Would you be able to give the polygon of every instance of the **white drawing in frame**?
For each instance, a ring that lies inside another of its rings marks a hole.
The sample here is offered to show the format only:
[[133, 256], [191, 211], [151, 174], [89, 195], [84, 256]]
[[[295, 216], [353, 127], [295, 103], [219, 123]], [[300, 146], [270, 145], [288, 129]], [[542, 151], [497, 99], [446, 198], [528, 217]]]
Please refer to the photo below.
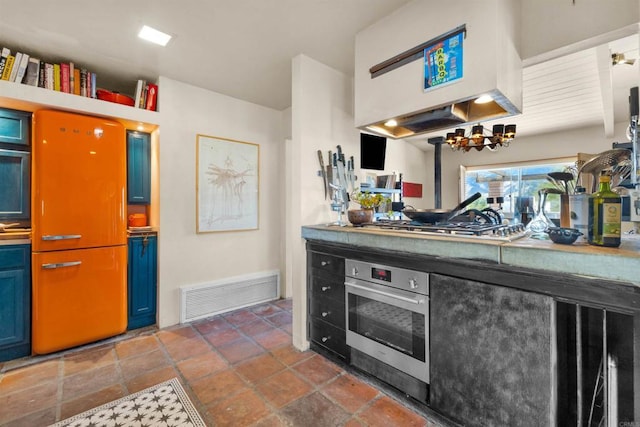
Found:
[[253, 230], [258, 229], [259, 217], [259, 145], [251, 143], [204, 135], [197, 135], [197, 233], [222, 231]]

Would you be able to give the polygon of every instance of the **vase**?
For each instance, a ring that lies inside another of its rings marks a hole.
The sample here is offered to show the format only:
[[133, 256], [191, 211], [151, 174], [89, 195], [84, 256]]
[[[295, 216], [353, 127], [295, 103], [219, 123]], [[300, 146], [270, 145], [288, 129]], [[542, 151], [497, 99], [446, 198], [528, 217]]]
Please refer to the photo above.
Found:
[[374, 214], [374, 209], [358, 209], [356, 210], [348, 210], [347, 214], [349, 222], [354, 225], [360, 225], [365, 223], [369, 223], [373, 222]]

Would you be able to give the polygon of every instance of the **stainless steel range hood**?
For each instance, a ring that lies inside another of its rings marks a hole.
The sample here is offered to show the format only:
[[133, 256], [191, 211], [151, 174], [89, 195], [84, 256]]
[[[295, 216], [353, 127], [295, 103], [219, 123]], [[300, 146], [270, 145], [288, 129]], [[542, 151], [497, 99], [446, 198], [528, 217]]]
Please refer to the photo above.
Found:
[[[428, 1], [415, 0], [359, 33], [356, 38], [355, 101], [355, 125], [361, 129], [392, 138], [401, 138], [469, 125], [519, 114], [522, 106], [522, 65], [518, 54], [519, 0], [486, 0], [482, 2], [469, 2], [465, 0], [452, 0], [438, 3], [438, 14], [425, 25], [425, 17], [433, 17], [433, 3]], [[452, 83], [426, 90], [420, 85], [425, 75], [424, 49], [444, 37], [455, 32], [464, 32], [462, 78]], [[492, 100], [486, 103], [475, 102], [482, 96], [490, 96]]]

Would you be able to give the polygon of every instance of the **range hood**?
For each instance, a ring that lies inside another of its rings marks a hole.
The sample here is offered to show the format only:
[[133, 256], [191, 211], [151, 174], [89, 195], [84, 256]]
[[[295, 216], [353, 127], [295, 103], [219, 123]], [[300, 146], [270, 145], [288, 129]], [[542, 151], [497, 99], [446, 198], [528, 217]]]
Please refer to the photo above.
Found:
[[[522, 107], [522, 67], [517, 48], [519, 21], [519, 2], [512, 0], [486, 0], [482, 2], [469, 2], [465, 0], [452, 0], [438, 3], [437, 18], [433, 13], [433, 3], [422, 0], [414, 0], [380, 21], [360, 32], [356, 38], [355, 101], [355, 121], [358, 128], [390, 138], [403, 138], [436, 131], [452, 129], [519, 114]], [[426, 90], [421, 83], [425, 78], [424, 50], [454, 33], [464, 33], [462, 79]], [[478, 103], [480, 97], [489, 98], [490, 102]]]

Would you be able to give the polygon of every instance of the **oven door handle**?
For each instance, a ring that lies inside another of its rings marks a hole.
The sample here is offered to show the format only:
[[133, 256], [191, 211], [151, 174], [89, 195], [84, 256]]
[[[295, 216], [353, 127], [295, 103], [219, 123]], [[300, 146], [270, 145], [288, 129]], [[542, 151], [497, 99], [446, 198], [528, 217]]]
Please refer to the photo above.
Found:
[[391, 298], [399, 300], [418, 305], [420, 304], [424, 304], [425, 300], [423, 299], [416, 300], [411, 298], [406, 297], [383, 291], [369, 287], [363, 286], [348, 282], [345, 282], [345, 286], [349, 286], [355, 288], [369, 292], [374, 293], [385, 296]]

